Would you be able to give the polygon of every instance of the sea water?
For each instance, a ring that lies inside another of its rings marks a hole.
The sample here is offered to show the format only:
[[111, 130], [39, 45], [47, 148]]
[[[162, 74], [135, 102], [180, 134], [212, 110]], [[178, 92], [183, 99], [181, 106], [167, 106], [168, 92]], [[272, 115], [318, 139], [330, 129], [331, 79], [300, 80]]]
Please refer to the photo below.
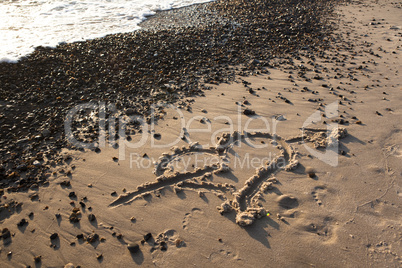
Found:
[[108, 34], [130, 32], [139, 29], [139, 23], [149, 16], [160, 10], [164, 10], [186, 6], [197, 3], [208, 2], [212, 0], [95, 0], [77, 0], [73, 1], [55, 0], [0, 0], [0, 61], [14, 62], [32, 52], [36, 46], [49, 46], [53, 47], [62, 42], [70, 42], [86, 40], [104, 36]]

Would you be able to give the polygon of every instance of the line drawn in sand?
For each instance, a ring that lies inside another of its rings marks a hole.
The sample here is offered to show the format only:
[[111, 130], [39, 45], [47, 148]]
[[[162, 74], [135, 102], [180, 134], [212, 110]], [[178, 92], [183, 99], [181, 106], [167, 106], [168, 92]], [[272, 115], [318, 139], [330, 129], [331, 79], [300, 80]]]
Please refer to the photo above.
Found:
[[[220, 198], [225, 201], [217, 208], [222, 215], [233, 210], [236, 214], [236, 223], [242, 226], [247, 226], [252, 224], [256, 220], [268, 214], [260, 200], [264, 192], [272, 188], [277, 179], [272, 176], [281, 171], [290, 171], [296, 168], [300, 162], [297, 159], [298, 153], [290, 144], [306, 140], [314, 143], [314, 135], [318, 132], [323, 132], [327, 133], [327, 129], [318, 129], [313, 131], [309, 130], [305, 131], [302, 136], [285, 139], [275, 134], [259, 132], [249, 133], [242, 132], [224, 133], [219, 138], [216, 147], [204, 148], [197, 142], [181, 147], [173, 147], [170, 153], [165, 153], [160, 157], [155, 165], [154, 173], [157, 177], [155, 181], [146, 183], [139, 185], [135, 191], [126, 193], [121, 195], [110, 204], [109, 207], [116, 207], [124, 204], [128, 204], [149, 194], [156, 191], [160, 191], [167, 187], [171, 187], [175, 193], [188, 189], [198, 191], [199, 197], [203, 197], [204, 191], [217, 193]], [[210, 179], [213, 174], [232, 172], [229, 166], [228, 156], [234, 146], [240, 142], [247, 143], [249, 139], [255, 139], [260, 138], [267, 139], [280, 152], [270, 161], [268, 161], [263, 165], [255, 169], [255, 173], [246, 180], [243, 187], [237, 190], [233, 184], [227, 183], [214, 183]], [[215, 163], [201, 167], [195, 167], [193, 171], [177, 172], [179, 171], [172, 171], [172, 164], [184, 156], [189, 156], [195, 154], [202, 154], [221, 159]], [[338, 127], [336, 131], [332, 130], [332, 133], [338, 132], [337, 138], [343, 138], [346, 134], [346, 129]], [[325, 145], [321, 135], [319, 135], [320, 139], [320, 146]], [[328, 133], [328, 144], [332, 137]]]

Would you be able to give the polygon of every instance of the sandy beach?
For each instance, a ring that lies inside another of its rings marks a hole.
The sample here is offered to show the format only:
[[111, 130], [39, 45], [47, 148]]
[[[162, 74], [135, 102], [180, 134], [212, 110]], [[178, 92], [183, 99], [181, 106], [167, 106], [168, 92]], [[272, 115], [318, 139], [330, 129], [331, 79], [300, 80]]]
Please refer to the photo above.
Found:
[[[153, 68], [150, 62], [134, 61], [121, 63], [118, 58], [104, 54], [114, 78], [127, 81], [126, 88], [140, 84], [144, 91], [128, 96], [114, 88], [111, 80], [96, 86], [104, 93], [66, 92], [60, 98], [72, 101], [60, 104], [54, 99], [54, 115], [40, 95], [28, 98], [38, 84], [29, 87], [29, 93], [21, 93], [28, 78], [16, 86], [16, 94], [25, 94], [25, 104], [1, 99], [1, 125], [9, 124], [23, 112], [46, 111], [48, 125], [28, 140], [44, 141], [37, 147], [19, 141], [33, 126], [21, 129], [18, 139], [9, 135], [12, 130], [2, 127], [2, 146], [11, 146], [7, 140], [25, 145], [18, 153], [26, 156], [17, 161], [12, 147], [2, 148], [0, 220], [1, 228], [0, 267], [329, 267], [402, 267], [402, 80], [400, 75], [402, 46], [402, 1], [328, 1], [328, 7], [316, 11], [329, 14], [320, 18], [325, 32], [304, 31], [299, 45], [295, 40], [299, 23], [291, 24], [289, 40], [267, 59], [252, 42], [239, 41], [239, 51], [226, 51], [226, 61], [215, 54], [224, 43], [211, 45], [211, 61], [195, 58], [194, 66], [182, 71], [180, 57], [166, 77], [153, 74], [135, 81], [134, 76], [125, 66], [135, 65], [139, 76]], [[1, 92], [5, 97], [13, 80], [7, 78], [14, 69], [36, 74], [29, 65], [36, 60], [50, 66], [55, 59], [41, 54], [76, 56], [65, 44], [51, 52], [39, 49], [17, 68], [10, 64], [0, 66]], [[169, 35], [172, 30], [185, 41], [187, 31], [176, 28], [189, 11], [181, 9], [160, 13], [146, 21], [143, 26], [150, 35]], [[189, 7], [196, 21], [207, 26], [209, 14], [223, 25], [232, 19], [229, 11], [220, 17], [225, 1], [217, 1], [214, 13], [202, 5]], [[81, 79], [68, 78], [70, 91], [91, 84], [91, 72], [87, 70]], [[30, 180], [30, 167], [40, 167], [37, 180]], [[60, 56], [60, 61], [78, 76], [78, 70]], [[255, 27], [254, 35], [263, 34], [268, 30]], [[25, 153], [33, 148], [40, 152], [34, 157]], [[107, 46], [112, 36], [97, 41]], [[200, 25], [185, 25], [194, 32]], [[91, 42], [81, 44], [97, 51]], [[267, 49], [276, 41], [267, 39]], [[253, 58], [242, 46], [254, 51]], [[131, 108], [125, 105], [125, 98], [132, 103]], [[177, 79], [179, 72], [184, 73], [182, 80]], [[147, 89], [148, 79], [154, 83]], [[138, 53], [144, 61], [148, 56]], [[162, 60], [158, 64], [170, 65]]]

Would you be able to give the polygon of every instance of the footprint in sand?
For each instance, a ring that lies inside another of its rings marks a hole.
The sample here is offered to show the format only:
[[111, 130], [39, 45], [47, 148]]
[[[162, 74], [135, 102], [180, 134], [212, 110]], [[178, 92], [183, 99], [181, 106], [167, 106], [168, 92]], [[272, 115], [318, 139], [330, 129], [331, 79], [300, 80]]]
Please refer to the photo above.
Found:
[[188, 227], [188, 225], [190, 221], [196, 213], [197, 214], [202, 214], [204, 213], [201, 209], [197, 208], [193, 208], [191, 211], [191, 212], [185, 214], [185, 216], [182, 223], [183, 229], [185, 229], [185, 231]]
[[322, 199], [324, 199], [328, 191], [326, 186], [316, 186], [312, 192], [311, 193], [314, 199], [318, 206], [322, 206], [323, 204]]
[[321, 239], [326, 242], [330, 242], [336, 239], [337, 237], [337, 225], [335, 224], [335, 220], [331, 217], [327, 216], [322, 219], [323, 220], [317, 219], [306, 225], [304, 225], [300, 228], [303, 230], [310, 233], [315, 234]]
[[279, 206], [282, 208], [287, 210], [292, 209], [298, 207], [299, 203], [297, 198], [291, 196], [285, 195], [281, 195], [277, 200]]

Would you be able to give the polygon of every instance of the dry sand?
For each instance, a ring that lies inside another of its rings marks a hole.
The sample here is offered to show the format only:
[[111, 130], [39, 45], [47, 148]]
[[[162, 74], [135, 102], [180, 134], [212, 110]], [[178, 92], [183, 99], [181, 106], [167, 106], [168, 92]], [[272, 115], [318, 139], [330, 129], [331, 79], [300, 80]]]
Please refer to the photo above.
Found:
[[[148, 140], [138, 148], [103, 148], [100, 153], [90, 152], [81, 153], [65, 151], [73, 159], [58, 167], [48, 186], [34, 192], [5, 194], [1, 204], [10, 203], [9, 208], [1, 210], [1, 226], [11, 231], [11, 238], [3, 239], [0, 254], [1, 267], [35, 266], [40, 267], [62, 267], [69, 263], [86, 267], [106, 266], [113, 267], [141, 266], [180, 267], [400, 267], [402, 263], [402, 209], [402, 135], [401, 122], [402, 82], [399, 72], [401, 68], [402, 36], [401, 1], [364, 1], [338, 7], [340, 30], [336, 32], [350, 42], [339, 46], [337, 51], [328, 51], [326, 61], [317, 59], [312, 66], [309, 59], [279, 60], [268, 74], [237, 78], [235, 83], [215, 86], [202, 97], [194, 99], [191, 111], [165, 108], [166, 116], [156, 124], [154, 132], [162, 135], [154, 140], [152, 135], [142, 135]], [[335, 137], [329, 142], [339, 142], [339, 153], [328, 165], [315, 146], [329, 144], [324, 135], [326, 128], [338, 122], [341, 131], [346, 128], [347, 136]], [[216, 141], [224, 132], [243, 131], [258, 133], [228, 146], [216, 147]], [[304, 78], [292, 71], [294, 64], [308, 67]], [[319, 115], [307, 127], [315, 130], [302, 132], [301, 128], [317, 110]], [[80, 207], [79, 222], [72, 223], [69, 219], [74, 207]], [[163, 154], [170, 164], [166, 168], [154, 165]], [[140, 252], [132, 253], [126, 247], [131, 243], [139, 243]], [[246, 108], [256, 112], [256, 116], [248, 116], [243, 113]], [[276, 165], [264, 169], [265, 163], [276, 160]], [[135, 134], [131, 143], [137, 142], [143, 136]], [[29, 222], [16, 227], [23, 217]], [[88, 214], [94, 214], [96, 219], [90, 222]], [[142, 241], [149, 232], [153, 238]], [[35, 263], [34, 256], [41, 256], [41, 260]], [[170, 151], [170, 143], [178, 147]], [[284, 159], [287, 169], [279, 163]], [[82, 233], [85, 239], [76, 239]], [[49, 239], [56, 232], [57, 238]]]

